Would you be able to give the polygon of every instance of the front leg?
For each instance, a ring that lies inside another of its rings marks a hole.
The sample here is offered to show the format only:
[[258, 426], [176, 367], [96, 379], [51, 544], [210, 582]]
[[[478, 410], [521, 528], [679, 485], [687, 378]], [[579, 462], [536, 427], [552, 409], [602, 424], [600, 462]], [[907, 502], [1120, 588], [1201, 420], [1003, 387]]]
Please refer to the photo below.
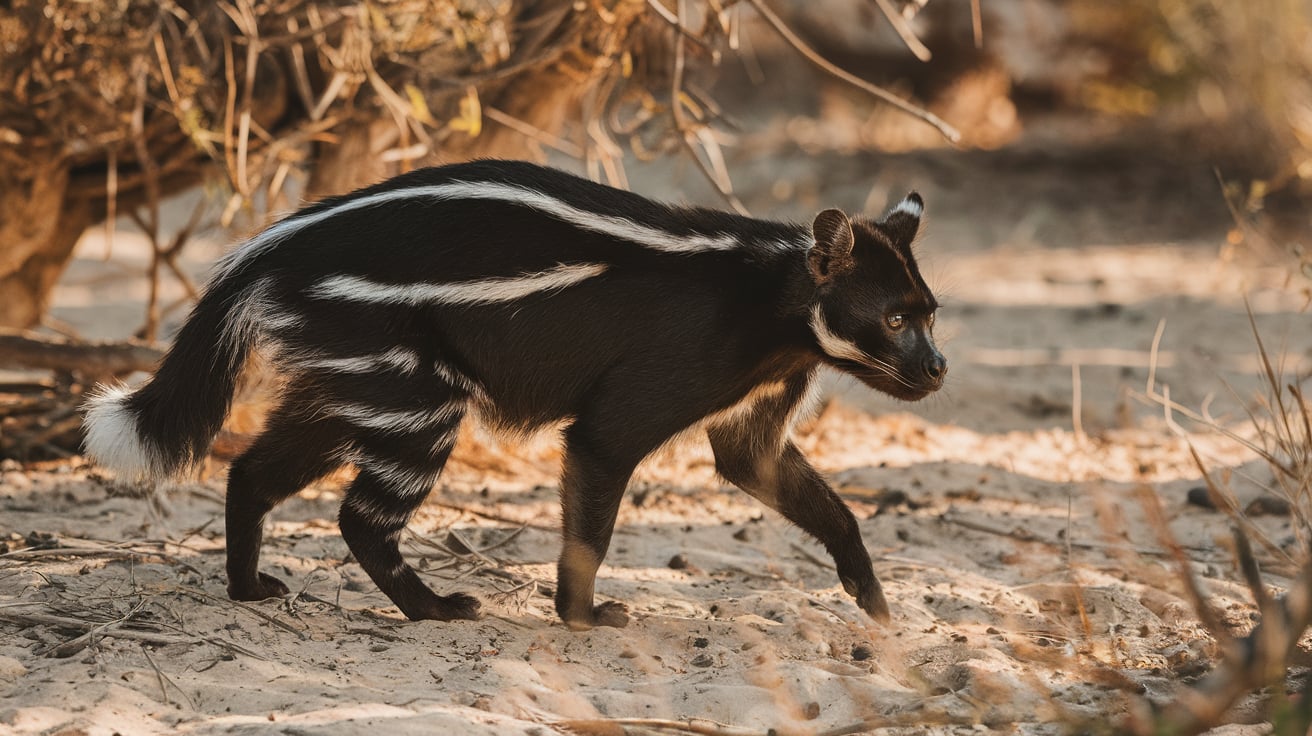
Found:
[[621, 502], [631, 473], [645, 453], [643, 449], [615, 452], [615, 444], [599, 440], [600, 433], [590, 421], [581, 419], [567, 430], [564, 466], [561, 487], [563, 542], [559, 561], [555, 607], [563, 622], [573, 630], [580, 631], [598, 626], [623, 627], [629, 623], [627, 608], [617, 601], [593, 606], [596, 574], [607, 552]]
[[708, 434], [714, 451], [717, 471], [728, 480], [772, 508], [823, 544], [834, 560], [844, 589], [856, 598], [858, 606], [882, 623], [890, 620], [889, 608], [863, 542], [856, 519], [847, 506], [792, 442], [786, 439], [787, 419], [793, 409], [786, 394], [780, 400], [763, 402], [748, 415], [735, 422], [709, 427]]

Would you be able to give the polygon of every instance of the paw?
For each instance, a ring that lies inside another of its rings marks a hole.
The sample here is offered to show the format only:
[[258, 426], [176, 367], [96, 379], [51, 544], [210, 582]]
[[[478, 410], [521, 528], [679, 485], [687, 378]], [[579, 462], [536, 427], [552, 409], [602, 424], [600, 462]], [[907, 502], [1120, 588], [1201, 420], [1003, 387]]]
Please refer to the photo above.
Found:
[[608, 601], [594, 607], [592, 613], [596, 625], [617, 628], [624, 628], [629, 624], [630, 618], [627, 606], [622, 603], [614, 601]]
[[435, 620], [440, 621], [463, 620], [476, 620], [480, 617], [481, 607], [481, 602], [472, 596], [461, 593], [446, 596], [433, 595], [421, 605], [402, 607], [402, 611], [410, 620]]
[[289, 588], [279, 579], [264, 573], [258, 573], [257, 580], [253, 583], [248, 583], [241, 585], [230, 582], [228, 586], [228, 594], [230, 599], [238, 601], [256, 601], [287, 596], [290, 592]]
[[892, 620], [888, 604], [882, 592], [882, 587], [876, 578], [872, 575], [863, 582], [859, 582], [856, 578], [840, 575], [840, 581], [845, 591], [856, 599], [858, 606], [879, 622], [887, 624]]
[[470, 595], [462, 593], [458, 593], [447, 596], [443, 599], [450, 615], [444, 620], [477, 620], [481, 614], [481, 602], [476, 598]]
[[860, 590], [855, 596], [858, 606], [864, 610], [873, 618], [881, 623], [888, 624], [891, 620], [891, 613], [887, 602], [878, 583], [871, 586], [867, 586], [864, 590]]
[[593, 607], [588, 616], [581, 618], [566, 619], [565, 623], [573, 631], [586, 631], [598, 626], [603, 626], [617, 628], [623, 628], [627, 626], [630, 620], [627, 605], [614, 601], [609, 601]]

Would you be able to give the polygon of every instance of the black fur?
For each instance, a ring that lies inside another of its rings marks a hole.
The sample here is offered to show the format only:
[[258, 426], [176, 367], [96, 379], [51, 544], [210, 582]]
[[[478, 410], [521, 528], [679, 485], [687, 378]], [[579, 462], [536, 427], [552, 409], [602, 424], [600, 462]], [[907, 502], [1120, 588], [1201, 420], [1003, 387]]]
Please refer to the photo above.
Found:
[[[343, 504], [340, 527], [349, 547], [380, 588], [412, 619], [475, 617], [479, 604], [467, 595], [437, 596], [401, 560], [396, 537], [439, 474], [468, 403], [499, 425], [523, 430], [566, 421], [562, 496], [564, 537], [555, 606], [566, 623], [576, 628], [627, 623], [622, 605], [593, 606], [594, 577], [608, 547], [622, 495], [636, 464], [671, 437], [701, 422], [708, 433], [721, 474], [819, 539], [834, 556], [843, 586], [874, 616], [887, 618], [888, 609], [852, 515], [787, 437], [819, 365], [834, 366], [893, 396], [913, 401], [940, 387], [946, 367], [929, 332], [937, 303], [919, 275], [910, 245], [918, 230], [921, 201], [913, 194], [881, 223], [826, 210], [811, 228], [748, 218], [707, 209], [672, 207], [547, 168], [519, 162], [483, 161], [418, 171], [307, 207], [270, 230], [286, 237], [258, 236], [224, 263], [152, 381], [123, 401], [158, 474], [173, 473], [200, 458], [223, 420], [245, 352], [261, 341], [288, 376], [288, 387], [263, 434], [231, 467], [227, 510], [229, 594], [240, 600], [285, 594], [285, 585], [257, 570], [263, 516], [278, 502], [347, 461], [362, 467]], [[324, 296], [325, 278], [345, 276], [368, 280], [375, 293], [396, 285], [457, 285], [476, 296], [502, 278], [518, 284], [568, 268], [596, 268], [570, 283], [491, 303], [384, 303]], [[513, 184], [607, 221], [592, 229], [537, 207], [490, 199], [413, 197], [343, 211], [360, 199], [456, 182]], [[624, 235], [630, 225], [644, 227], [657, 243]], [[297, 229], [294, 224], [317, 215], [325, 218]], [[355, 359], [353, 373], [333, 362]], [[685, 251], [688, 241], [709, 245]]]

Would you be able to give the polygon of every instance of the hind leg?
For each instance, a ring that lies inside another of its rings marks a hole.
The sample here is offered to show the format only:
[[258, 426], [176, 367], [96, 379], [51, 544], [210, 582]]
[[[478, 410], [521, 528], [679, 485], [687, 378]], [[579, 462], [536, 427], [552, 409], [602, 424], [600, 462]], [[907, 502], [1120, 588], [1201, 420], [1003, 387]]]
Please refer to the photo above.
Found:
[[258, 571], [263, 522], [268, 512], [281, 501], [340, 466], [345, 449], [345, 426], [328, 418], [302, 422], [296, 409], [298, 403], [293, 396], [269, 418], [265, 429], [250, 448], [232, 463], [229, 471], [226, 509], [228, 594], [234, 600], [258, 600], [286, 595], [289, 588], [276, 578]]
[[476, 598], [463, 594], [440, 596], [434, 593], [404, 560], [399, 549], [399, 538], [410, 518], [431, 490], [452, 449], [463, 410], [461, 401], [453, 400], [447, 413], [435, 412], [436, 421], [428, 426], [416, 426], [411, 420], [415, 413], [392, 413], [407, 420], [404, 427], [386, 428], [388, 413], [380, 413], [368, 420], [375, 430], [356, 439], [359, 474], [347, 491], [340, 513], [339, 523], [342, 535], [357, 560], [376, 585], [411, 620], [477, 619], [480, 605]]

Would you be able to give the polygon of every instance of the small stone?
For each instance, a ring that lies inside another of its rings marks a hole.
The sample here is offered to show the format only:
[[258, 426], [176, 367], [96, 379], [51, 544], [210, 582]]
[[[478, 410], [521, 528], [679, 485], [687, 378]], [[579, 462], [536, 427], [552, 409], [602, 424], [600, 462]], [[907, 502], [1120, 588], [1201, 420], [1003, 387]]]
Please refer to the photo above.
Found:
[[691, 665], [698, 667], [709, 667], [714, 664], [714, 660], [708, 653], [702, 653], [691, 660]]
[[881, 506], [887, 506], [891, 507], [909, 503], [909, 498], [907, 493], [900, 489], [884, 489], [878, 496], [876, 500]]
[[709, 640], [704, 637], [696, 637], [693, 643], [694, 647], [699, 648], [705, 648], [709, 646]]
[[625, 659], [633, 659], [638, 657], [638, 653], [632, 649], [626, 648], [620, 652], [618, 656]]
[[685, 555], [681, 553], [679, 553], [670, 558], [669, 562], [667, 564], [670, 569], [679, 570], [687, 569], [689, 566], [689, 562]]
[[10, 684], [26, 674], [28, 670], [19, 660], [6, 656], [0, 656], [0, 684]]
[[1211, 510], [1215, 510], [1216, 508], [1206, 487], [1199, 486], [1190, 488], [1187, 493], [1187, 504]]
[[803, 717], [807, 720], [814, 720], [818, 718], [820, 714], [820, 706], [818, 702], [813, 701], [806, 703], [803, 709]]
[[374, 644], [369, 647], [369, 651], [376, 653], [386, 651], [389, 649], [388, 645], [379, 643], [380, 644]]
[[736, 540], [744, 542], [748, 541], [749, 537], [747, 528], [744, 527], [735, 532], [732, 536]]
[[1292, 510], [1290, 503], [1285, 499], [1270, 495], [1258, 497], [1248, 504], [1244, 512], [1249, 516], [1289, 516]]
[[873, 647], [868, 643], [861, 643], [853, 646], [851, 653], [852, 658], [856, 661], [863, 661], [871, 659], [874, 654]]

